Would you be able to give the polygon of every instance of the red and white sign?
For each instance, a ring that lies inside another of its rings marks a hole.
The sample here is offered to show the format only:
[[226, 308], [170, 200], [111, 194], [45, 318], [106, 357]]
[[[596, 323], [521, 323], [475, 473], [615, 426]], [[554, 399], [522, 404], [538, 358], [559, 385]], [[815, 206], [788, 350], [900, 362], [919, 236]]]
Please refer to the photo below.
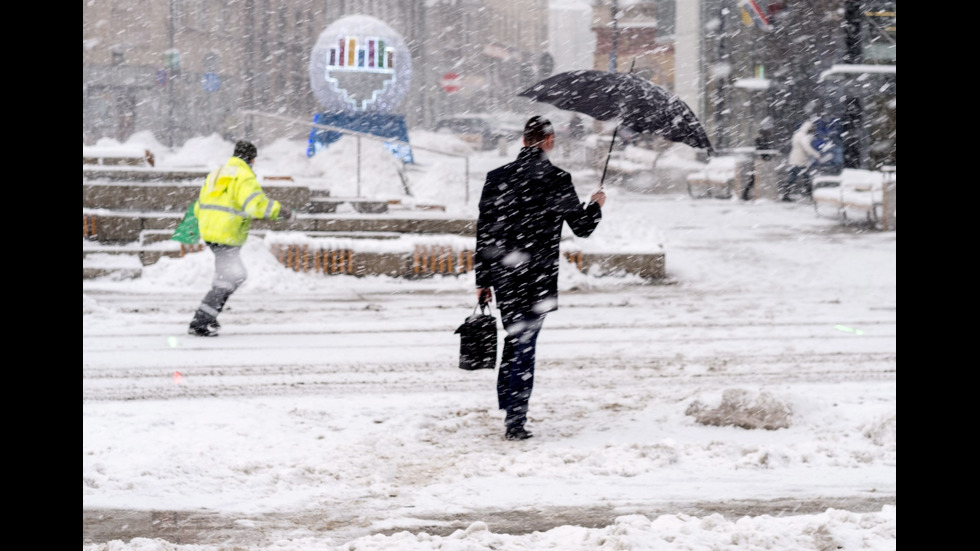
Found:
[[440, 81], [441, 87], [448, 93], [458, 92], [461, 87], [461, 78], [459, 74], [450, 72], [443, 75]]

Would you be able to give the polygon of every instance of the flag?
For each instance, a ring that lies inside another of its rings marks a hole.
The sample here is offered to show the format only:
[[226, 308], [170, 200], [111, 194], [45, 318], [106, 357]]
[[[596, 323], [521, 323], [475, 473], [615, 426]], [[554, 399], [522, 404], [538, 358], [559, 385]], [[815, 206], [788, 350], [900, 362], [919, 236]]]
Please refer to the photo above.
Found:
[[741, 8], [741, 14], [743, 23], [747, 25], [752, 24], [757, 28], [764, 31], [770, 31], [772, 27], [768, 19], [758, 5], [754, 0], [738, 0], [738, 3]]

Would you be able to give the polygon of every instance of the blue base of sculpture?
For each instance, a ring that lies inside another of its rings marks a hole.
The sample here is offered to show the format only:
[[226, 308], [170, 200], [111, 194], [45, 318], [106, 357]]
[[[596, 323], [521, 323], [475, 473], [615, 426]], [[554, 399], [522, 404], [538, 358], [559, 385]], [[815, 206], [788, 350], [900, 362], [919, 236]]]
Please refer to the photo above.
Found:
[[[384, 142], [384, 148], [404, 163], [414, 163], [413, 157], [404, 116], [378, 113], [315, 113], [314, 118], [314, 123], [395, 140], [391, 142]], [[311, 157], [342, 137], [341, 132], [314, 126], [310, 134], [307, 156]]]

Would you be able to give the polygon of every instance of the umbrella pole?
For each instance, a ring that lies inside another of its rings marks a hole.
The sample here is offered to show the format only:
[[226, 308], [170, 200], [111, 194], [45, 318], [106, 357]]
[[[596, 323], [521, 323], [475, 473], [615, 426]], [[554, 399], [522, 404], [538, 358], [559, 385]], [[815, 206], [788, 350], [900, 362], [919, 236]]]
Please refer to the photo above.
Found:
[[604, 168], [600, 182], [599, 189], [601, 190], [603, 187], [604, 178], [605, 178], [609, 162], [618, 130], [619, 126], [618, 123], [612, 135], [612, 137]]
[[[618, 131], [619, 125], [618, 123], [614, 130], [611, 141], [609, 150], [605, 164], [602, 176], [600, 180], [600, 185], [599, 187], [600, 191], [603, 187], [603, 184], [606, 173], [616, 137]], [[632, 74], [635, 67], [635, 56], [631, 63], [629, 73]]]

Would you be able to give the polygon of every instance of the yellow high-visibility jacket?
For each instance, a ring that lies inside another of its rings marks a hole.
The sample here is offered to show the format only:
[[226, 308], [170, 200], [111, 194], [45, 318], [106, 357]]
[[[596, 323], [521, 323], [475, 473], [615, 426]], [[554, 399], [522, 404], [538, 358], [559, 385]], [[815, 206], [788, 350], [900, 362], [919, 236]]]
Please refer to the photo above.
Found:
[[250, 166], [243, 160], [237, 157], [231, 157], [225, 165], [209, 174], [199, 193], [199, 200], [194, 209], [194, 213], [198, 220], [201, 237], [205, 242], [239, 246], [243, 245], [247, 239], [252, 218], [262, 218], [277, 219], [282, 207], [278, 201], [267, 198]]

